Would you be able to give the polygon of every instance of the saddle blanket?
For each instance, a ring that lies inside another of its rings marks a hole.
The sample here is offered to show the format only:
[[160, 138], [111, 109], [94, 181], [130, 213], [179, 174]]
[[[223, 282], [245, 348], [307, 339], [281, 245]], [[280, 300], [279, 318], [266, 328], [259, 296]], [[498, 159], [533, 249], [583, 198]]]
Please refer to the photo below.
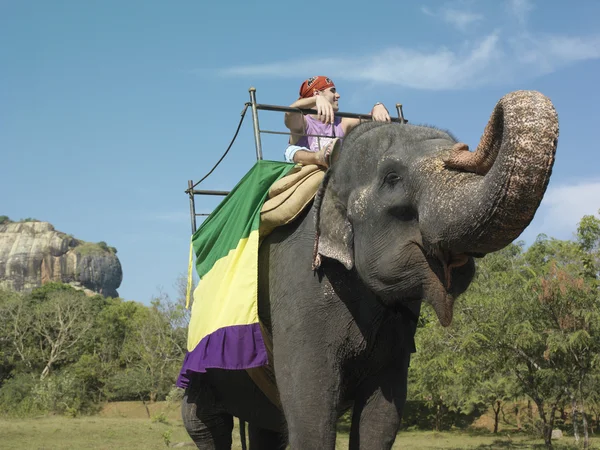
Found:
[[188, 334], [187, 351], [177, 383], [179, 387], [186, 388], [193, 372], [204, 373], [209, 368], [236, 370], [252, 369], [267, 365], [269, 359], [258, 316], [258, 251], [261, 240], [276, 227], [292, 221], [312, 200], [323, 177], [323, 170], [315, 166], [301, 166], [288, 163], [260, 160], [250, 170], [202, 224], [192, 237], [192, 245], [196, 260], [196, 269], [200, 280], [194, 292]]

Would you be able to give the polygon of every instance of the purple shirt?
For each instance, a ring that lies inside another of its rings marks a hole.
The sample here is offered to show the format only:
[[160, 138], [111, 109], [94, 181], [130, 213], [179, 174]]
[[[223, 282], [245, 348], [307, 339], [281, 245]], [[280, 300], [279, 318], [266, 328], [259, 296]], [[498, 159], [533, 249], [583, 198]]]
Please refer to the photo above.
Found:
[[341, 138], [345, 135], [342, 126], [342, 119], [337, 117], [334, 120], [334, 125], [330, 124], [325, 124], [320, 121], [309, 116], [304, 117], [306, 126], [305, 133], [311, 135], [329, 136], [327, 137], [322, 137], [302, 136], [296, 144], [297, 146], [304, 147], [313, 152], [317, 152], [331, 141], [334, 136], [333, 129], [335, 129], [335, 137]]

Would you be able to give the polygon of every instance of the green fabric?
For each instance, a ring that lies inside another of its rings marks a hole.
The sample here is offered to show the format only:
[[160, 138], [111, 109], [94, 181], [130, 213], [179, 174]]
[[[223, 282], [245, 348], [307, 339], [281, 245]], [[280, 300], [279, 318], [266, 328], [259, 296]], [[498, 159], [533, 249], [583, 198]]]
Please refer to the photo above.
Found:
[[258, 229], [260, 221], [260, 211], [272, 184], [285, 175], [293, 168], [295, 164], [262, 160], [257, 162], [202, 224], [192, 238], [192, 242], [196, 259], [196, 267], [200, 280], [211, 269], [215, 262], [237, 247], [241, 239], [248, 238], [251, 231]]

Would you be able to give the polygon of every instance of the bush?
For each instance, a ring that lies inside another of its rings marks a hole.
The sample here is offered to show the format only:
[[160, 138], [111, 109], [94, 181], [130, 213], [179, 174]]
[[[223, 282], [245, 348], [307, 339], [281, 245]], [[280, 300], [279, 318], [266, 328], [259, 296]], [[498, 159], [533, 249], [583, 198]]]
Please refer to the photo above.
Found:
[[108, 252], [115, 254], [117, 253], [117, 249], [115, 247], [109, 246], [108, 246], [106, 242], [102, 241], [101, 241], [96, 244], [97, 245], [102, 249]]
[[79, 294], [85, 297], [85, 295], [71, 286], [60, 282], [48, 282], [37, 288], [33, 289], [29, 295], [29, 298], [35, 302], [33, 303], [41, 303], [49, 300], [50, 296], [54, 293], [58, 292], [63, 293], [68, 292], [76, 295]]
[[93, 402], [92, 397], [85, 391], [85, 383], [71, 373], [67, 372], [56, 373], [39, 382], [32, 391], [32, 395], [36, 403], [41, 411], [65, 415], [73, 417], [83, 413], [92, 413], [97, 411], [99, 406]]
[[78, 241], [78, 246], [74, 247], [74, 251], [83, 256], [88, 255], [97, 255], [102, 254], [107, 252], [110, 253], [115, 254], [117, 253], [117, 249], [113, 247], [110, 247], [103, 241], [96, 243], [87, 242], [83, 241]]
[[130, 401], [150, 398], [150, 387], [153, 381], [147, 371], [139, 368], [134, 368], [117, 371], [107, 378], [105, 386], [105, 394], [110, 401]]
[[31, 394], [35, 385], [38, 381], [37, 377], [30, 374], [19, 374], [14, 377], [6, 380], [0, 389], [0, 414], [11, 416], [22, 417], [40, 413]]
[[[429, 430], [434, 429], [436, 411], [434, 407], [430, 407], [426, 402], [417, 400], [407, 400], [405, 404], [403, 412], [402, 429], [406, 429], [410, 428], [414, 429]], [[442, 430], [449, 430], [453, 427], [457, 427], [463, 429], [468, 428], [476, 419], [482, 415], [484, 411], [479, 410], [476, 406], [468, 414], [459, 410], [453, 410], [445, 407], [440, 424]]]
[[81, 402], [78, 397], [78, 384], [74, 377], [68, 375], [64, 376], [56, 374], [47, 377], [36, 385], [32, 391], [32, 394], [41, 411], [63, 414], [66, 412], [79, 409]]
[[12, 222], [8, 216], [4, 215], [3, 215], [1, 216], [0, 217], [0, 225], [3, 224], [7, 223], [11, 223]]
[[185, 390], [181, 388], [175, 386], [170, 390], [165, 399], [167, 402], [176, 403], [180, 403], [182, 402], [185, 391]]
[[151, 419], [153, 423], [160, 423], [164, 424], [169, 425], [169, 423], [166, 415], [164, 412], [160, 412], [152, 417], [152, 419]]
[[170, 447], [172, 436], [172, 430], [168, 430], [164, 432], [163, 432], [162, 436], [165, 444], [167, 447]]

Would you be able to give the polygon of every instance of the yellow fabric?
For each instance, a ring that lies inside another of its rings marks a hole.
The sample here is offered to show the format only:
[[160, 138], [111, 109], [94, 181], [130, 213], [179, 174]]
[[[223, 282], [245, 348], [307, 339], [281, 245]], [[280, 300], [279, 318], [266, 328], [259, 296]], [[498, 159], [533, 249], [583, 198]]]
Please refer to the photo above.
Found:
[[[252, 231], [247, 239], [241, 239], [236, 248], [232, 250], [225, 256], [217, 260], [208, 272], [201, 279], [193, 294], [192, 312], [188, 332], [188, 351], [192, 351], [204, 337], [224, 327], [259, 323], [257, 303], [258, 248], [260, 239], [270, 233], [274, 228], [288, 223], [295, 219], [315, 196], [324, 175], [323, 169], [313, 165], [294, 167], [289, 175], [282, 178], [273, 184], [269, 192], [270, 199], [265, 202], [261, 210], [260, 229]], [[191, 271], [188, 271], [188, 293], [191, 289]], [[219, 299], [219, 301], [203, 301], [203, 299]], [[192, 251], [190, 262], [194, 261]], [[187, 297], [186, 304], [190, 304]]]
[[[258, 230], [254, 230], [247, 239], [240, 240], [238, 246], [216, 262], [209, 272], [202, 278], [194, 292], [194, 298], [190, 323], [188, 329], [188, 351], [192, 351], [201, 339], [219, 329], [228, 326], [253, 324], [258, 322], [257, 299], [257, 284], [258, 262], [257, 253], [259, 237]], [[220, 298], [219, 302], [203, 302], [198, 300], [204, 298]], [[255, 251], [243, 251], [247, 248], [255, 248]], [[232, 282], [235, 275], [235, 283]]]

